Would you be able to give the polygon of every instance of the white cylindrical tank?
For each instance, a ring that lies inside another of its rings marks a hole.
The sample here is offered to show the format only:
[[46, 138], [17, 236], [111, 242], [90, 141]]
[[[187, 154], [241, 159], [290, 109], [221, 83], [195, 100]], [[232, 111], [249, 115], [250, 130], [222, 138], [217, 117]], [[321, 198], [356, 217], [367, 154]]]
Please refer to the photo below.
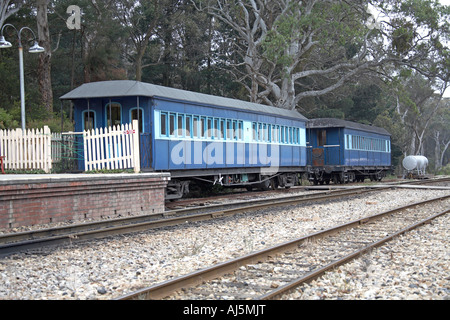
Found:
[[428, 164], [428, 160], [426, 157], [418, 155], [412, 155], [404, 158], [402, 162], [403, 167], [407, 170], [410, 171], [417, 169], [418, 173], [425, 173], [425, 170]]

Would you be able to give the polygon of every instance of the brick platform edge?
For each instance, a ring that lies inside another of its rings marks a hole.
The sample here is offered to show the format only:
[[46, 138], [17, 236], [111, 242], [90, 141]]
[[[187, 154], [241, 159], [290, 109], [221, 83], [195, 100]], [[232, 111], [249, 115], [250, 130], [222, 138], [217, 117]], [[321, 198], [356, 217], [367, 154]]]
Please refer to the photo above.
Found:
[[164, 212], [165, 189], [170, 178], [169, 173], [144, 173], [142, 174], [120, 174], [116, 175], [110, 174], [90, 174], [44, 177], [19, 178], [0, 181], [0, 230], [35, 225], [72, 221], [81, 221], [86, 219], [97, 220], [105, 217], [116, 218], [131, 215]]

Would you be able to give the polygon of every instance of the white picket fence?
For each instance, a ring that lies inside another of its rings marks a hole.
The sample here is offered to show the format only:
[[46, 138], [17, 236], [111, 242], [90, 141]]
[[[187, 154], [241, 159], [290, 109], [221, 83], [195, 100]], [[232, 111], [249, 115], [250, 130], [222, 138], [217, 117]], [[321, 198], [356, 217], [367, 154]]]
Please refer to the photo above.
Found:
[[100, 169], [119, 169], [134, 168], [134, 172], [140, 172], [139, 137], [138, 120], [133, 120], [132, 124], [121, 125], [105, 128], [99, 128], [88, 130], [83, 132], [84, 149], [85, 171]]
[[28, 129], [23, 132], [21, 128], [9, 130], [0, 130], [0, 156], [5, 156], [4, 161], [4, 165], [5, 169], [22, 170], [41, 169], [48, 173], [52, 167], [51, 140], [52, 138], [50, 130], [48, 126], [44, 126], [44, 129]]

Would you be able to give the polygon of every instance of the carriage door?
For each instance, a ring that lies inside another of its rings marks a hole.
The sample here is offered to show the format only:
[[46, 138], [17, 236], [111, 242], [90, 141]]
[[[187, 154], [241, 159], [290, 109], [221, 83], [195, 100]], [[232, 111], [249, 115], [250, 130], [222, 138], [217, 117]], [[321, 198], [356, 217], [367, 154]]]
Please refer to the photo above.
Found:
[[144, 113], [142, 108], [134, 108], [130, 110], [130, 117], [131, 121], [134, 120], [138, 120], [139, 127], [139, 131], [140, 159], [140, 166], [142, 171], [145, 171], [151, 168], [152, 159], [151, 140], [151, 132], [145, 132], [144, 123]]
[[326, 143], [326, 130], [318, 130], [317, 133], [317, 147], [312, 149], [312, 162], [313, 166], [324, 166], [324, 146]]

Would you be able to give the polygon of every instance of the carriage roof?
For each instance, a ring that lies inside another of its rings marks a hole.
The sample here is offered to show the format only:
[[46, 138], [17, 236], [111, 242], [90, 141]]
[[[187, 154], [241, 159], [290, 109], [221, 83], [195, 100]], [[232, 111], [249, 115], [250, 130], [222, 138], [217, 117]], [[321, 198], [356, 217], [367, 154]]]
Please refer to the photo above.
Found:
[[384, 135], [391, 135], [388, 131], [383, 128], [364, 124], [359, 123], [345, 120], [332, 118], [319, 118], [315, 119], [310, 119], [308, 122], [307, 127], [312, 129], [315, 128], [336, 128], [340, 127], [369, 132], [376, 133]]
[[75, 89], [60, 97], [61, 100], [70, 100], [96, 98], [116, 98], [128, 96], [138, 96], [170, 99], [213, 106], [217, 106], [244, 110], [258, 113], [262, 113], [298, 119], [307, 121], [307, 119], [296, 110], [288, 110], [251, 102], [200, 93], [141, 82], [129, 80], [114, 80], [110, 81], [105, 81], [86, 83]]

